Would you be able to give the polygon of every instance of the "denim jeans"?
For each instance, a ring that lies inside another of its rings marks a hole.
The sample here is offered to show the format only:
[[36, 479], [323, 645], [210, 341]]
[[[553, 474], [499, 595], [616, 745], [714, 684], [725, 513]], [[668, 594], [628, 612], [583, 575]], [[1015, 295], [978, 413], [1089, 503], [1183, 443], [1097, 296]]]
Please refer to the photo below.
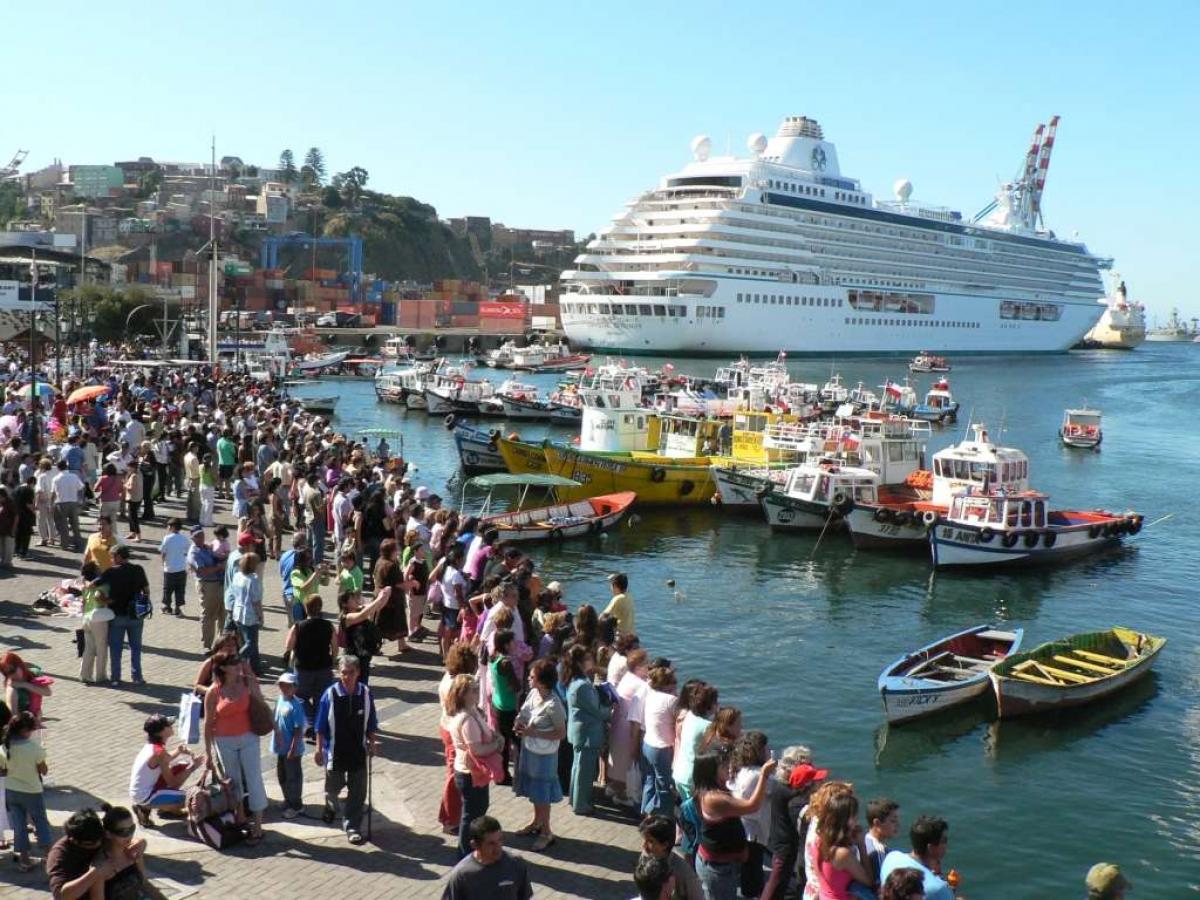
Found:
[[252, 813], [264, 811], [268, 805], [261, 765], [260, 738], [250, 731], [240, 735], [215, 737], [216, 749], [225, 774], [235, 782], [235, 789], [240, 797], [243, 792], [247, 795], [249, 809]]
[[261, 667], [259, 655], [259, 625], [244, 625], [238, 624], [236, 627], [240, 643], [239, 651], [243, 658], [249, 662], [254, 672], [259, 674]]
[[309, 522], [307, 529], [308, 542], [311, 550], [313, 562], [318, 565], [324, 561], [325, 551], [326, 521], [322, 518], [317, 518]]
[[13, 849], [20, 854], [29, 853], [30, 845], [27, 823], [33, 823], [39, 846], [45, 854], [54, 842], [45, 807], [44, 794], [16, 791], [9, 788], [6, 792], [6, 807], [10, 826], [14, 832]]
[[706, 900], [737, 900], [741, 866], [738, 862], [720, 863], [705, 861], [702, 856], [696, 855], [695, 868]]
[[[672, 773], [673, 747], [655, 748], [643, 743], [641, 765], [643, 779], [641, 809], [642, 816], [654, 814], [672, 818], [674, 813], [674, 781]], [[628, 795], [631, 786], [626, 786]]]
[[569, 797], [573, 811], [580, 814], [590, 814], [593, 810], [593, 798], [594, 784], [598, 776], [599, 768], [599, 748], [578, 747], [574, 748]]
[[141, 655], [144, 621], [128, 616], [117, 615], [109, 622], [108, 637], [110, 660], [110, 672], [112, 680], [120, 682], [122, 673], [122, 655], [124, 642], [127, 634], [130, 650], [131, 675], [134, 680], [142, 679]]
[[475, 787], [470, 774], [455, 772], [455, 782], [462, 798], [462, 811], [459, 826], [459, 858], [467, 857], [472, 851], [469, 839], [469, 826], [473, 820], [486, 814], [489, 806], [489, 786]]

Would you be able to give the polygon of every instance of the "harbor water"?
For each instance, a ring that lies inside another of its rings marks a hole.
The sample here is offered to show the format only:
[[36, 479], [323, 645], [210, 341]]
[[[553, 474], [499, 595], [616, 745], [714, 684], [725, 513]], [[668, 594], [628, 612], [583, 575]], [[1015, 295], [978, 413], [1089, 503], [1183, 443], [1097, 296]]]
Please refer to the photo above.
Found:
[[[545, 580], [562, 580], [569, 605], [607, 602], [606, 574], [620, 569], [630, 576], [643, 646], [674, 661], [683, 678], [700, 677], [719, 685], [722, 702], [742, 708], [746, 727], [766, 731], [775, 749], [805, 743], [833, 777], [853, 782], [861, 800], [889, 795], [900, 803], [904, 827], [921, 813], [941, 815], [951, 824], [947, 865], [960, 871], [963, 895], [973, 899], [1081, 896], [1084, 873], [1096, 860], [1118, 861], [1142, 897], [1177, 897], [1200, 891], [1200, 639], [1197, 578], [1200, 346], [1149, 343], [1133, 352], [1089, 351], [1048, 357], [955, 359], [950, 381], [961, 410], [958, 424], [935, 430], [928, 454], [965, 437], [969, 420], [985, 421], [996, 443], [1022, 448], [1030, 458], [1032, 485], [1050, 494], [1052, 507], [1133, 509], [1146, 515], [1147, 527], [1119, 550], [1063, 567], [1019, 572], [933, 573], [927, 560], [854, 550], [846, 534], [774, 535], [758, 517], [725, 515], [717, 508], [639, 510], [609, 534], [533, 549]], [[875, 679], [888, 662], [937, 638], [982, 621], [1025, 627], [1027, 647], [1061, 635], [1122, 624], [1168, 638], [1153, 675], [1125, 692], [1091, 706], [1050, 716], [997, 722], [992, 700], [898, 728], [885, 725]], [[336, 424], [343, 431], [382, 427], [401, 430], [405, 455], [420, 467], [414, 478], [459, 505], [462, 491], [453, 442], [440, 418], [376, 402], [371, 383], [327, 382], [296, 388], [297, 395], [340, 393]], [[903, 378], [903, 360], [796, 361], [790, 365], [794, 379], [821, 384], [836, 370], [848, 387]], [[1103, 410], [1105, 439], [1100, 453], [1066, 449], [1056, 438], [1064, 409], [1085, 403]], [[523, 424], [484, 424], [529, 438], [570, 433]], [[716, 363], [673, 359], [679, 371], [709, 377]], [[921, 393], [932, 376], [912, 376]], [[551, 388], [554, 376], [527, 379]]]

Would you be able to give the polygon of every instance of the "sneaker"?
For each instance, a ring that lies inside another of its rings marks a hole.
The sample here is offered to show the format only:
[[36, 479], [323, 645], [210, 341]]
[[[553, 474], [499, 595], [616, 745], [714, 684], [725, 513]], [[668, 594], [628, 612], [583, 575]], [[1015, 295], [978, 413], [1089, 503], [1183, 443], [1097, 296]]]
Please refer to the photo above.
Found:
[[364, 841], [362, 834], [354, 830], [348, 830], [347, 835], [349, 842], [353, 845], [361, 845]]
[[183, 612], [182, 606], [180, 606], [175, 608], [174, 613], [175, 617], [183, 617], [184, 613]]
[[282, 817], [287, 820], [292, 820], [301, 816], [303, 811], [298, 809], [289, 808], [285, 808], [282, 813]]
[[163, 605], [161, 608], [162, 613], [169, 616], [172, 612], [170, 605]]

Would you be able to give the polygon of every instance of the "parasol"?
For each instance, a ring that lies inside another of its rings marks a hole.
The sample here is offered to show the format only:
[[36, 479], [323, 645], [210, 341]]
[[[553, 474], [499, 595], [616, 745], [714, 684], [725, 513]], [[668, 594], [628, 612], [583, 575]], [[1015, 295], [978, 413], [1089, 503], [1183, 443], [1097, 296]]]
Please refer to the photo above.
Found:
[[109, 393], [110, 389], [109, 385], [92, 385], [78, 388], [70, 394], [67, 399], [67, 404], [76, 404], [81, 402], [90, 401]]

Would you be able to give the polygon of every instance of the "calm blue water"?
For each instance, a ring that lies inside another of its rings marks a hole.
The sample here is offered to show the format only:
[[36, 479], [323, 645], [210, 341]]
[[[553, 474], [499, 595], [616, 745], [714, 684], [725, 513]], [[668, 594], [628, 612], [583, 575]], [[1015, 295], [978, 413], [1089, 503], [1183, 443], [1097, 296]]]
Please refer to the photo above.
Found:
[[[920, 813], [940, 814], [952, 825], [948, 864], [961, 871], [963, 893], [973, 899], [1080, 896], [1086, 868], [1098, 860], [1119, 861], [1143, 897], [1176, 897], [1200, 891], [1200, 639], [1197, 635], [1197, 487], [1200, 483], [1200, 346], [1148, 344], [1130, 353], [1095, 351], [1055, 357], [956, 360], [950, 383], [963, 408], [959, 428], [935, 433], [930, 452], [961, 438], [970, 417], [988, 422], [994, 440], [1024, 449], [1031, 458], [1032, 481], [1059, 505], [1139, 510], [1154, 524], [1116, 553], [1054, 570], [1007, 574], [932, 574], [927, 562], [854, 551], [845, 535], [777, 536], [756, 519], [724, 516], [714, 509], [642, 512], [609, 535], [535, 550], [546, 577], [564, 581], [570, 604], [607, 601], [606, 573], [629, 572], [644, 646], [673, 659], [685, 677], [699, 676], [720, 685], [722, 701], [742, 707], [747, 727], [764, 730], [776, 747], [805, 742], [833, 775], [853, 782], [861, 799], [889, 795], [900, 802], [905, 823]], [[1055, 718], [996, 722], [986, 703], [930, 722], [888, 729], [874, 685], [883, 666], [910, 649], [983, 620], [1024, 626], [1029, 644], [1069, 633], [1126, 624], [1169, 638], [1153, 677], [1106, 703]], [[441, 420], [375, 403], [371, 385], [341, 383], [340, 428], [395, 427], [404, 431], [404, 451], [421, 467], [417, 479], [458, 502], [457, 457]], [[1056, 441], [1062, 410], [1085, 401], [1104, 411], [1105, 442], [1099, 454], [1066, 450]], [[903, 376], [899, 360], [854, 360], [834, 365], [849, 386]], [[831, 371], [828, 360], [793, 363], [797, 378], [821, 383]], [[684, 371], [711, 375], [716, 362], [674, 362]], [[522, 426], [522, 435], [535, 437], [545, 430]], [[675, 578], [682, 599], [665, 582]]]

